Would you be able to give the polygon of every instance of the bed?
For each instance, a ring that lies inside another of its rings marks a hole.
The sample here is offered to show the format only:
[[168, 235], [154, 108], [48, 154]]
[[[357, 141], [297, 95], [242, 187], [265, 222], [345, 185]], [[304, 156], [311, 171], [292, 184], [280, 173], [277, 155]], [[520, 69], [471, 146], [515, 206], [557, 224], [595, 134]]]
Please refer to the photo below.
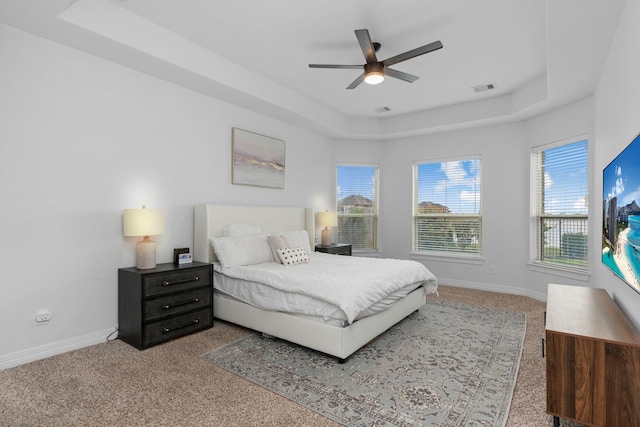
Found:
[[[420, 279], [410, 285], [398, 285], [387, 304], [376, 308], [372, 306], [369, 312], [360, 313], [354, 308], [340, 306], [343, 317], [325, 314], [331, 309], [319, 307], [317, 313], [293, 313], [277, 307], [267, 307], [247, 300], [251, 295], [261, 293], [249, 287], [255, 285], [252, 278], [280, 271], [303, 271], [308, 268], [321, 266], [330, 271], [329, 262], [334, 262], [337, 272], [340, 268], [348, 270], [348, 263], [358, 262], [362, 271], [368, 269], [366, 262], [375, 262], [375, 259], [311, 253], [308, 265], [285, 267], [279, 266], [272, 260], [263, 264], [247, 266], [248, 279], [227, 276], [233, 269], [223, 267], [229, 263], [228, 259], [219, 260], [213, 248], [214, 243], [222, 257], [227, 255], [221, 250], [222, 243], [237, 242], [225, 237], [230, 227], [256, 227], [262, 234], [289, 236], [289, 241], [304, 237], [307, 241], [296, 241], [301, 247], [314, 248], [316, 231], [313, 210], [309, 208], [207, 204], [194, 206], [194, 260], [214, 263], [214, 316], [219, 319], [242, 326], [334, 356], [343, 361], [355, 352], [399, 321], [425, 304], [427, 295], [436, 292], [437, 280], [421, 264], [410, 261], [402, 262], [415, 264], [416, 269], [426, 270], [429, 274], [418, 272]], [[245, 290], [245, 295], [230, 295], [226, 292], [234, 286]], [[280, 277], [276, 275], [272, 284], [279, 284]], [[249, 252], [253, 251], [252, 247], [246, 246]], [[315, 295], [311, 294], [308, 298], [314, 299]], [[275, 250], [272, 256], [277, 256]]]

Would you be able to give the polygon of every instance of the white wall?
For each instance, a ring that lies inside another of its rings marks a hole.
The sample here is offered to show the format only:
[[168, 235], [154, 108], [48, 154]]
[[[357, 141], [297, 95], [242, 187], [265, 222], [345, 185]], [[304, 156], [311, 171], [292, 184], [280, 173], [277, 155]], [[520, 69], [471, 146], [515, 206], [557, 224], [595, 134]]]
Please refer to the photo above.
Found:
[[[593, 182], [598, 204], [603, 194], [601, 171], [604, 167], [615, 158], [640, 131], [640, 63], [638, 48], [640, 44], [640, 27], [637, 23], [637, 18], [640, 14], [640, 0], [627, 0], [595, 94], [595, 130], [598, 143], [595, 152], [595, 168], [597, 172]], [[637, 329], [640, 329], [640, 294], [637, 293], [603, 266], [598, 258], [593, 276], [596, 286], [607, 288], [616, 301], [633, 321]], [[596, 209], [597, 220], [593, 225], [593, 233], [601, 233], [602, 214], [600, 209]]]
[[[523, 123], [495, 126], [382, 142], [329, 141], [322, 137], [20, 31], [0, 25], [0, 275], [2, 293], [0, 311], [0, 369], [65, 350], [102, 341], [117, 323], [117, 268], [135, 264], [135, 239], [122, 237], [121, 209], [146, 205], [165, 209], [166, 233], [158, 238], [158, 262], [170, 262], [173, 247], [192, 246], [192, 205], [206, 202], [311, 206], [319, 210], [334, 208], [335, 162], [379, 163], [381, 168], [381, 255], [407, 259], [411, 245], [411, 166], [413, 161], [482, 154], [483, 164], [483, 261], [476, 263], [451, 263], [440, 259], [420, 258], [444, 283], [524, 294], [543, 299], [549, 282], [606, 287], [636, 324], [640, 326], [640, 296], [606, 270], [599, 261], [601, 213], [599, 207], [602, 168], [638, 133], [640, 80], [636, 72], [640, 67], [636, 47], [640, 45], [640, 30], [632, 18], [640, 15], [640, 0], [628, 0], [595, 96]], [[529, 155], [531, 147], [586, 133], [591, 142], [591, 221], [592, 279], [559, 276], [529, 267]], [[230, 183], [231, 127], [238, 127], [286, 140], [287, 146], [286, 189], [280, 190], [235, 186]], [[54, 314], [50, 324], [35, 326], [35, 312], [46, 307]], [[493, 264], [496, 274], [488, 272]]]
[[[483, 225], [484, 229], [483, 262], [465, 263], [426, 258], [422, 259], [442, 283], [523, 294], [542, 299], [546, 298], [547, 283], [557, 283], [606, 288], [636, 327], [640, 330], [640, 296], [601, 264], [601, 224], [602, 170], [640, 131], [638, 119], [640, 115], [640, 79], [637, 74], [640, 64], [637, 48], [640, 44], [640, 30], [633, 18], [640, 15], [640, 0], [628, 0], [594, 97], [583, 100], [519, 124], [481, 128], [386, 142], [380, 158], [385, 160], [381, 178], [381, 196], [385, 201], [380, 212], [386, 225], [382, 230], [381, 243], [385, 256], [403, 258], [410, 257], [411, 237], [411, 161], [481, 153], [483, 157]], [[590, 193], [590, 275], [565, 274], [529, 265], [529, 155], [532, 147], [585, 135], [589, 141]], [[496, 266], [496, 275], [488, 274], [490, 264]], [[336, 159], [341, 162], [341, 148], [337, 146]]]
[[[412, 258], [422, 262], [445, 284], [526, 295], [545, 300], [548, 282], [587, 286], [592, 283], [589, 275], [561, 274], [554, 270], [531, 266], [530, 261], [529, 225], [530, 217], [530, 154], [533, 147], [575, 137], [584, 137], [590, 140], [591, 151], [596, 144], [593, 138], [593, 98], [588, 98], [525, 122], [435, 134], [385, 142], [381, 147], [364, 143], [342, 143], [336, 145], [336, 162], [350, 161], [360, 153], [367, 153], [367, 161], [380, 163], [381, 232], [380, 241], [382, 256], [396, 258]], [[437, 160], [480, 156], [482, 160], [482, 178], [483, 252], [480, 260], [411, 256], [412, 234], [412, 166], [414, 161]], [[600, 243], [599, 234], [593, 234], [589, 247], [599, 248]], [[495, 267], [495, 274], [490, 271]]]
[[[480, 157], [482, 161], [482, 175], [481, 179], [483, 226], [482, 260], [456, 260], [451, 258], [425, 257], [413, 257], [423, 262], [439, 279], [440, 283], [515, 293], [525, 293], [523, 278], [527, 257], [526, 232], [528, 201], [527, 176], [528, 161], [527, 150], [523, 143], [524, 137], [521, 124], [508, 125], [488, 127], [410, 138], [387, 143], [384, 152], [386, 172], [382, 180], [382, 192], [386, 202], [381, 211], [387, 225], [383, 230], [382, 237], [386, 256], [411, 259], [412, 235], [412, 166], [414, 161], [445, 160], [449, 158]], [[494, 266], [496, 274], [490, 273], [490, 266]]]
[[[132, 70], [0, 24], [0, 282], [2, 286], [0, 310], [0, 368], [103, 340], [117, 323], [117, 268], [135, 265], [135, 239], [122, 237], [122, 209], [146, 206], [165, 209], [165, 234], [157, 237], [157, 262], [171, 262], [173, 247], [193, 247], [193, 205], [200, 203], [266, 204], [333, 208], [334, 184], [331, 151], [333, 144], [328, 139], [250, 112]], [[286, 181], [284, 190], [231, 185], [231, 127], [237, 127], [286, 140]], [[45, 326], [34, 323], [37, 309], [49, 308], [53, 319]]]

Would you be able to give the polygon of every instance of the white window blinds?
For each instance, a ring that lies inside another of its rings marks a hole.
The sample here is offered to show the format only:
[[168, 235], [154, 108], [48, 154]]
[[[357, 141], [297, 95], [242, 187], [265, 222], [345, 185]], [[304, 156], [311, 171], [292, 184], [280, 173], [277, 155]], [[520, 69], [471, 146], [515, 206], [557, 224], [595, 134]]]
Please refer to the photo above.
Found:
[[588, 140], [582, 140], [548, 148], [542, 147], [532, 153], [531, 189], [533, 198], [532, 235], [532, 257], [534, 262], [551, 265], [562, 269], [584, 271], [588, 270]]
[[482, 232], [481, 199], [481, 160], [477, 158], [440, 162], [414, 162], [414, 214], [413, 251], [417, 253], [461, 255], [477, 256], [481, 254]]
[[337, 235], [336, 239], [338, 243], [350, 243], [353, 250], [377, 250], [378, 218], [378, 165], [337, 165], [337, 198], [336, 202], [337, 222]]

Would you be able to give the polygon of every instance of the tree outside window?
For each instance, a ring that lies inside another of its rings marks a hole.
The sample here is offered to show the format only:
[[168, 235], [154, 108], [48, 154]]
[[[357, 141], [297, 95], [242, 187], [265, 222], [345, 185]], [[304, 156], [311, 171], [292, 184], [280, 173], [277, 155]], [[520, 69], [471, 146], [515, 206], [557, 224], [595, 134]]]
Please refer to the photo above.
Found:
[[463, 159], [457, 160], [430, 162], [414, 162], [414, 215], [413, 252], [427, 254], [476, 256], [481, 254], [482, 230], [480, 179], [481, 159]]

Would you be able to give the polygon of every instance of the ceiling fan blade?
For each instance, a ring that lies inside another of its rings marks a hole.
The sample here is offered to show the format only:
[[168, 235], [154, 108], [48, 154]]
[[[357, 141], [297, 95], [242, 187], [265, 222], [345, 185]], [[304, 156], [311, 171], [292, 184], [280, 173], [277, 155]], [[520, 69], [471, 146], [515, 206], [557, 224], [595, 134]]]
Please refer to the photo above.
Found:
[[437, 41], [417, 48], [395, 56], [387, 59], [381, 62], [386, 66], [390, 66], [409, 59], [443, 48], [441, 41]]
[[365, 74], [363, 73], [346, 88], [347, 89], [353, 89], [355, 88], [363, 82], [365, 77]]
[[348, 65], [326, 64], [309, 64], [309, 68], [322, 68], [343, 69], [363, 69], [363, 65]]
[[371, 63], [378, 62], [372, 42], [369, 33], [367, 29], [355, 30], [356, 36], [367, 63]]
[[419, 79], [419, 77], [414, 75], [413, 75], [403, 72], [386, 67], [384, 69], [384, 75], [387, 76], [392, 77], [412, 83], [413, 82]]

